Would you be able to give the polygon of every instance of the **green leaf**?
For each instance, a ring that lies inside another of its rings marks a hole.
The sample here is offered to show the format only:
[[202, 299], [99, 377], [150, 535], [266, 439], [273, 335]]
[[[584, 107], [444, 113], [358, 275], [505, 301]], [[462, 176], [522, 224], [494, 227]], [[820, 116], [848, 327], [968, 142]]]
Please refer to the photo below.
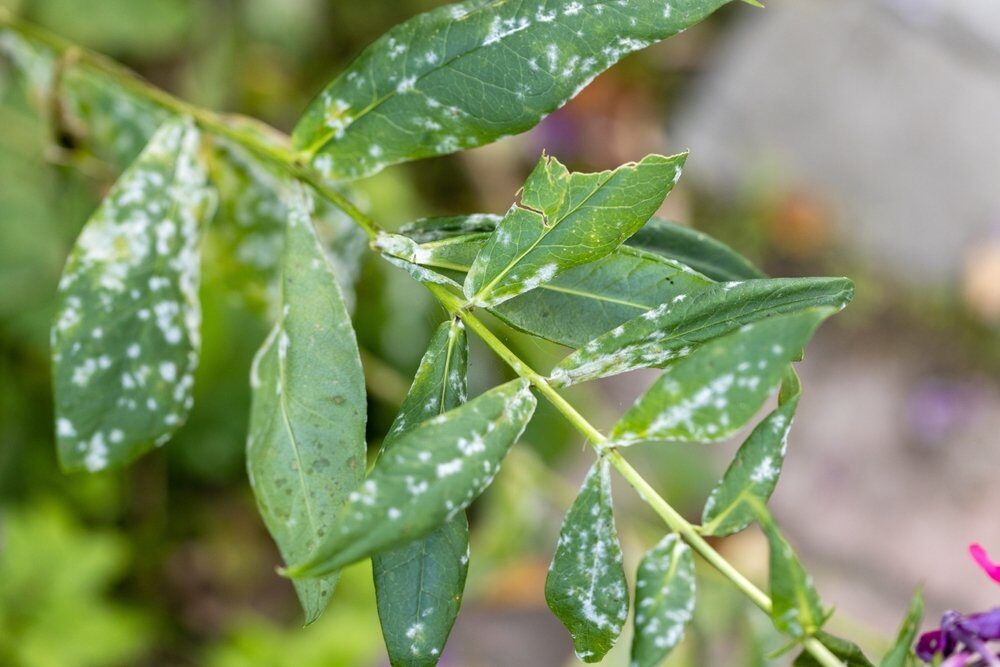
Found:
[[313, 158], [314, 165], [330, 177], [355, 178], [375, 173], [387, 165], [478, 146], [528, 129], [574, 96], [586, 84], [625, 55], [673, 35], [702, 20], [729, 0], [583, 0], [556, 4], [545, 0], [471, 0], [435, 9], [399, 25], [372, 44], [313, 101], [293, 131], [294, 144]]
[[488, 234], [493, 232], [503, 219], [503, 215], [489, 214], [470, 214], [453, 216], [437, 216], [419, 219], [401, 226], [398, 233], [405, 235], [419, 243], [424, 243], [449, 239], [481, 232]]
[[765, 274], [757, 268], [748, 260], [728, 246], [702, 232], [671, 222], [654, 218], [641, 229], [627, 242], [631, 245], [676, 260], [717, 281], [728, 281], [765, 278]]
[[492, 306], [538, 287], [566, 270], [608, 255], [649, 220], [679, 178], [686, 154], [669, 157], [651, 155], [636, 163], [629, 163], [615, 170], [596, 173], [571, 173], [554, 158], [543, 156], [527, 180], [520, 196], [479, 252], [466, 278], [464, 289], [466, 295], [475, 305]]
[[[311, 199], [303, 187], [295, 189], [288, 203], [288, 221], [285, 228], [278, 321], [254, 361], [251, 377], [253, 392], [247, 452], [249, 477], [262, 515], [286, 562], [296, 562], [310, 555], [331, 528], [347, 498], [363, 480], [366, 461], [365, 427], [367, 414], [364, 378], [354, 331], [333, 269], [326, 259], [313, 226]], [[325, 579], [294, 582], [308, 622], [315, 620], [326, 606], [337, 578], [332, 576]]]
[[[711, 284], [710, 280], [671, 260], [623, 245], [605, 257], [567, 270], [536, 289], [492, 307], [489, 311], [515, 328], [560, 344], [576, 347], [638, 315], [681, 294], [690, 294]], [[410, 257], [419, 258], [421, 266], [432, 268], [448, 281], [461, 280], [486, 238], [486, 234], [476, 233], [420, 244]], [[426, 232], [432, 236], [438, 232]]]
[[612, 647], [620, 634], [628, 613], [628, 593], [621, 549], [617, 534], [612, 507], [610, 469], [608, 461], [602, 456], [590, 470], [577, 497], [563, 521], [558, 544], [546, 581], [545, 596], [549, 607], [571, 633], [577, 657], [586, 662], [599, 662]]
[[913, 647], [920, 628], [920, 623], [923, 616], [924, 606], [921, 592], [917, 591], [913, 596], [909, 610], [898, 632], [896, 642], [879, 664], [879, 667], [907, 667], [913, 659]]
[[[469, 527], [464, 511], [424, 537], [399, 547], [375, 554], [372, 559], [375, 588], [379, 617], [391, 665], [430, 666], [436, 665], [459, 611], [468, 567], [469, 551]], [[441, 325], [432, 339], [419, 367], [413, 384], [383, 445], [383, 452], [390, 452], [399, 437], [429, 419], [456, 407], [466, 400], [468, 346], [464, 327], [459, 319]]]
[[392, 449], [380, 458], [358, 492], [352, 493], [336, 524], [324, 542], [306, 561], [290, 567], [287, 574], [295, 578], [323, 576], [353, 562], [424, 536], [456, 516], [470, 504], [489, 486], [507, 452], [523, 431], [537, 404], [526, 380], [515, 380], [496, 388], [401, 435], [392, 445]]
[[200, 134], [189, 120], [175, 120], [164, 124], [136, 162], [123, 174], [81, 233], [69, 257], [59, 288], [59, 301], [52, 331], [57, 438], [61, 463], [66, 470], [99, 470], [126, 462], [167, 441], [186, 418], [192, 403], [193, 374], [197, 365], [200, 340], [199, 275], [199, 227], [210, 210], [205, 172], [199, 160]]
[[711, 442], [726, 439], [749, 421], [776, 387], [786, 366], [801, 355], [801, 351], [820, 323], [837, 311], [832, 308], [812, 308], [796, 314], [776, 316], [743, 326], [734, 332], [711, 341], [669, 367], [612, 429], [611, 438], [619, 447], [645, 441]]
[[657, 667], [681, 640], [686, 626], [692, 619], [696, 601], [695, 580], [695, 567], [691, 549], [675, 534], [669, 534], [645, 554], [638, 567], [636, 587], [635, 635], [632, 642], [631, 667]]
[[642, 368], [667, 366], [699, 349], [701, 345], [749, 324], [772, 316], [802, 311], [807, 308], [819, 306], [843, 308], [853, 296], [853, 284], [845, 278], [804, 278], [800, 279], [767, 279], [725, 283], [701, 290], [690, 296], [681, 294], [649, 311], [601, 335], [560, 362], [551, 373], [551, 382], [557, 386], [565, 386]]
[[816, 634], [820, 630], [826, 615], [810, 577], [806, 572], [789, 544], [781, 534], [766, 507], [754, 498], [748, 500], [754, 509], [758, 520], [770, 543], [769, 583], [772, 606], [771, 617], [776, 629], [785, 634], [799, 639]]
[[[220, 204], [206, 239], [206, 271], [211, 271], [215, 279], [234, 291], [260, 310], [270, 310], [276, 300], [275, 287], [279, 273], [285, 225], [288, 215], [287, 201], [293, 189], [293, 182], [256, 158], [239, 145], [224, 139], [216, 138], [210, 164], [212, 181], [219, 192]], [[354, 287], [360, 271], [360, 261], [368, 239], [347, 215], [324, 199], [307, 190], [313, 200], [315, 228], [336, 275], [347, 309], [352, 312], [355, 298]]]
[[766, 504], [776, 486], [784, 460], [788, 436], [801, 394], [801, 384], [793, 367], [789, 366], [785, 371], [777, 408], [761, 421], [741, 446], [722, 479], [711, 492], [704, 509], [702, 520], [702, 534], [720, 537], [739, 532], [752, 522], [755, 516], [753, 509], [744, 502], [745, 497], [753, 497]]
[[[866, 657], [861, 649], [856, 644], [823, 631], [819, 631], [814, 637], [828, 649], [848, 667], [874, 667], [873, 663]], [[823, 667], [808, 651], [803, 651], [794, 661], [792, 667]]]

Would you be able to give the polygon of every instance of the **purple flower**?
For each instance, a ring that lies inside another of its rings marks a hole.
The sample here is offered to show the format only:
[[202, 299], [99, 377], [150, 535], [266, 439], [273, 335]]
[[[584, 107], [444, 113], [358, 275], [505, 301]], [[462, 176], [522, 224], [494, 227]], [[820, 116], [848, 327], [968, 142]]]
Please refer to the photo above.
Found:
[[[939, 655], [945, 659], [940, 667], [976, 667], [981, 666], [1000, 667], [1000, 656], [988, 646], [989, 642], [1000, 641], [1000, 606], [989, 611], [967, 615], [963, 615], [955, 611], [948, 611], [943, 615], [940, 628], [921, 635], [915, 649], [917, 656], [926, 662], [931, 662]], [[992, 561], [980, 545], [974, 544], [968, 549], [973, 558], [991, 578], [1000, 583], [1000, 566]]]

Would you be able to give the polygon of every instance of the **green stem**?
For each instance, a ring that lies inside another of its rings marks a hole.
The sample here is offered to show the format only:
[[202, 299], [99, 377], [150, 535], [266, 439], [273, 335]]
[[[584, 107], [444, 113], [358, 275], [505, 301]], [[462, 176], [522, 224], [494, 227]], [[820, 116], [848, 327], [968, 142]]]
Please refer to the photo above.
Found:
[[[659, 515], [670, 529], [678, 533], [701, 557], [715, 568], [765, 613], [771, 614], [772, 604], [770, 597], [748, 579], [706, 541], [698, 532], [695, 526], [688, 521], [658, 493], [604, 436], [538, 373], [524, 362], [497, 337], [487, 326], [465, 307], [462, 299], [441, 285], [427, 284], [428, 289], [451, 314], [457, 316], [521, 377], [526, 379], [591, 443], [598, 454], [606, 456], [609, 462], [636, 491], [640, 497]], [[803, 640], [803, 645], [823, 667], [842, 667], [843, 663], [819, 641], [813, 638]]]
[[[11, 17], [0, 7], [0, 27], [8, 27], [28, 39], [42, 43], [64, 58], [64, 64], [88, 67], [108, 77], [123, 88], [175, 114], [189, 116], [206, 131], [234, 141], [259, 157], [314, 188], [316, 192], [346, 213], [374, 240], [380, 232], [380, 227], [306, 163], [305, 157], [288, 147], [268, 142], [230, 123], [221, 115], [189, 104], [148, 83], [115, 62]], [[704, 559], [717, 569], [763, 611], [771, 613], [770, 597], [752, 583], [705, 541], [696, 528], [659, 495], [618, 450], [537, 372], [527, 365], [466, 308], [463, 300], [440, 285], [426, 285], [448, 311], [457, 316], [520, 376], [528, 380], [579, 431], [590, 441], [599, 454], [604, 455], [647, 504]], [[801, 643], [823, 667], [842, 667], [843, 663], [815, 638], [807, 638]], [[268, 129], [290, 146], [287, 135]]]

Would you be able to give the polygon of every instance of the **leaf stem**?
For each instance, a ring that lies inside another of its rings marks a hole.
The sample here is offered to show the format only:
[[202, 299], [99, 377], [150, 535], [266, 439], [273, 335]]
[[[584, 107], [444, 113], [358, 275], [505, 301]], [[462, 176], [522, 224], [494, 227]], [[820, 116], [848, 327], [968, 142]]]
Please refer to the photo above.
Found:
[[[595, 427], [549, 384], [545, 377], [530, 367], [511, 350], [478, 318], [466, 307], [463, 300], [443, 286], [427, 283], [427, 287], [450, 314], [458, 317], [474, 332], [505, 362], [520, 376], [526, 379], [590, 442], [599, 455], [603, 455], [640, 496], [663, 520], [670, 529], [678, 533], [701, 557], [715, 568], [758, 607], [767, 614], [771, 614], [772, 602], [768, 595], [748, 579], [705, 540], [694, 525], [689, 522], [654, 489], [608, 440], [606, 436]], [[843, 663], [819, 641], [812, 637], [802, 640], [803, 647], [824, 667], [842, 667]]]

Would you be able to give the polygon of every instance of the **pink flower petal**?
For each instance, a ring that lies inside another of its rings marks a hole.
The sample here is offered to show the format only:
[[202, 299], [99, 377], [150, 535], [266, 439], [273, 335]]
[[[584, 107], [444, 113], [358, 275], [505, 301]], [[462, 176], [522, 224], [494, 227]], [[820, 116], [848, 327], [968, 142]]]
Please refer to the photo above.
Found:
[[977, 543], [974, 543], [969, 546], [969, 552], [972, 557], [986, 573], [990, 577], [995, 581], [1000, 583], [1000, 564], [996, 563], [991, 560], [983, 547]]

